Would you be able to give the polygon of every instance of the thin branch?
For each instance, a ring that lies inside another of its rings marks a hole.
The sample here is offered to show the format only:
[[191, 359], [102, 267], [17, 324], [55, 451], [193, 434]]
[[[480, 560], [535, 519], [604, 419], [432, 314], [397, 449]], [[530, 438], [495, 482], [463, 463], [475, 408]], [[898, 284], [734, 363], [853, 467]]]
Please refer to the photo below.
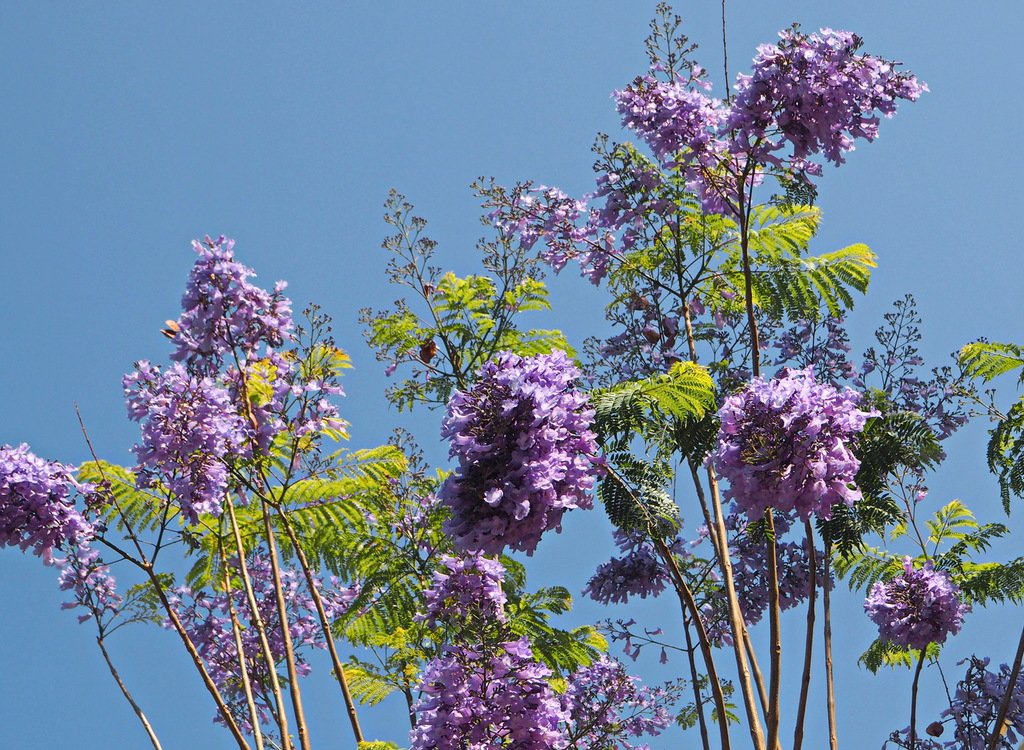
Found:
[[911, 691], [911, 706], [909, 736], [909, 750], [916, 750], [917, 746], [917, 705], [919, 682], [922, 670], [926, 657], [926, 648], [922, 648], [920, 654], [917, 666], [915, 670]]
[[285, 659], [288, 672], [289, 690], [296, 723], [300, 747], [304, 750], [312, 750], [305, 719], [291, 634], [287, 606], [284, 597], [277, 547], [266, 504], [262, 504], [263, 527], [268, 547], [268, 557], [270, 562]]
[[823, 644], [825, 658], [825, 669], [827, 712], [830, 750], [838, 750], [837, 726], [836, 721], [834, 680], [833, 671], [831, 617], [829, 585], [831, 581], [831, 539], [826, 535], [824, 541], [824, 582], [822, 588], [824, 631]]
[[339, 657], [321, 595], [311, 568], [293, 527], [285, 512], [279, 505], [272, 505], [277, 512], [303, 572], [319, 618], [325, 641], [342, 695], [355, 739], [357, 743], [365, 742], [359, 722], [355, 704], [347, 680], [344, 669]]
[[240, 626], [235, 606], [226, 557], [222, 540], [218, 535], [218, 549], [221, 563], [225, 596], [227, 601], [232, 631], [236, 649], [236, 656], [245, 697], [257, 750], [263, 750], [263, 739], [259, 714], [256, 707], [248, 670]]
[[768, 508], [765, 513], [768, 534], [767, 547], [767, 558], [769, 593], [769, 619], [771, 646], [770, 654], [769, 699], [766, 721], [768, 733], [767, 746], [772, 749], [777, 745], [779, 736], [781, 679], [781, 623], [777, 547], [776, 533], [772, 509]]
[[729, 750], [731, 746], [728, 729], [728, 723], [723, 692], [714, 662], [709, 639], [701, 618], [699, 610], [691, 592], [684, 579], [669, 548], [662, 539], [655, 538], [654, 543], [672, 576], [684, 615], [689, 611], [697, 631], [698, 641], [707, 670], [710, 684], [715, 703], [722, 750]]
[[808, 598], [804, 656], [801, 681], [801, 686], [794, 735], [793, 750], [801, 750], [803, 738], [805, 718], [810, 686], [814, 635], [816, 594], [816, 556], [814, 544], [813, 528], [809, 521], [805, 521], [806, 545], [807, 549], [809, 572], [809, 594]]
[[1024, 630], [1023, 628], [1020, 638], [1005, 693], [1001, 701], [993, 729], [993, 733], [986, 750], [996, 750], [1004, 731], [1004, 727], [1010, 704], [1015, 692], [1016, 685], [1024, 658]]
[[275, 714], [282, 738], [284, 750], [291, 750], [291, 743], [287, 713], [284, 706], [276, 664], [266, 631], [266, 627], [255, 596], [245, 557], [245, 551], [233, 504], [229, 499], [226, 505], [239, 562], [239, 569], [252, 618], [252, 623], [256, 628], [261, 648], [262, 655], [266, 663], [276, 710]]
[[135, 713], [147, 734], [154, 750], [162, 750], [162, 747], [156, 734], [142, 709], [136, 702], [122, 680], [111, 659], [105, 647], [103, 636], [98, 636], [96, 640], [101, 652], [113, 678]]

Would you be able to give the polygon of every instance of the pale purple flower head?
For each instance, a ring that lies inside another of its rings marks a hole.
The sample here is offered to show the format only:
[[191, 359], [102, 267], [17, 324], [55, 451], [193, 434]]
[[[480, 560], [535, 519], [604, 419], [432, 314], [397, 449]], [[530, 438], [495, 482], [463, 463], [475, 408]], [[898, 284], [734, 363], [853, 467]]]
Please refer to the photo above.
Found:
[[735, 134], [729, 148], [736, 152], [747, 152], [760, 163], [780, 161], [773, 154], [788, 144], [791, 148], [790, 162], [793, 168], [815, 175], [821, 167], [807, 162], [807, 157], [820, 153], [837, 166], [845, 161], [843, 154], [853, 149], [857, 137], [872, 141], [877, 136], [880, 116], [893, 117], [898, 99], [914, 101], [928, 88], [911, 74], [897, 70], [898, 63], [870, 55], [857, 54], [863, 40], [849, 32], [826, 29], [807, 35], [794, 28], [780, 32], [780, 42], [775, 45], [759, 45], [751, 75], [739, 75], [725, 128]]
[[433, 625], [437, 622], [454, 623], [472, 618], [505, 622], [506, 618], [504, 609], [506, 597], [502, 587], [505, 571], [500, 562], [478, 553], [472, 553], [462, 557], [443, 556], [440, 561], [444, 569], [434, 572], [432, 586], [425, 591], [426, 611], [425, 619]]
[[996, 721], [1003, 698], [1012, 690], [1004, 725], [1004, 731], [995, 747], [999, 750], [1015, 750], [1024, 734], [1024, 681], [1018, 677], [1012, 687], [1010, 681], [1011, 667], [1004, 662], [996, 672], [989, 669], [990, 659], [973, 656], [959, 663], [969, 665], [964, 678], [958, 682], [950, 707], [941, 715], [952, 719], [955, 729], [953, 738], [941, 747], [951, 750], [987, 750], [992, 734], [997, 730]]
[[613, 557], [599, 566], [588, 582], [582, 593], [601, 604], [626, 603], [630, 597], [637, 596], [641, 598], [656, 597], [665, 589], [669, 577], [652, 544], [646, 539], [637, 534], [625, 533], [616, 529], [614, 536], [621, 551], [625, 553], [622, 557]]
[[53, 563], [53, 549], [85, 542], [94, 535], [93, 526], [76, 510], [69, 489], [79, 487], [72, 475], [73, 467], [40, 458], [31, 452], [25, 443], [15, 447], [7, 445], [0, 447], [0, 547], [17, 545], [24, 551], [30, 548], [48, 564]]
[[638, 677], [630, 676], [620, 662], [602, 654], [593, 663], [574, 672], [568, 679], [569, 687], [564, 697], [570, 713], [567, 732], [574, 748], [608, 748], [612, 750], [628, 750], [641, 747], [631, 744], [630, 739], [651, 735], [656, 736], [673, 723], [669, 710], [676, 699], [671, 690], [640, 686]]
[[63, 609], [83, 608], [88, 611], [78, 616], [79, 623], [84, 623], [95, 616], [104, 622], [118, 613], [123, 600], [117, 592], [116, 580], [99, 556], [99, 553], [84, 542], [74, 550], [70, 551], [66, 558], [58, 563], [61, 569], [59, 580], [60, 590], [73, 591], [74, 599], [61, 605]]
[[686, 162], [694, 158], [708, 166], [713, 166], [722, 156], [726, 146], [717, 136], [726, 115], [719, 100], [710, 98], [700, 90], [677, 82], [663, 82], [649, 75], [637, 78], [629, 87], [613, 93], [623, 125], [637, 132], [661, 162]]
[[853, 483], [860, 464], [851, 449], [852, 442], [873, 414], [857, 409], [861, 396], [852, 390], [839, 391], [831, 385], [816, 383], [812, 367], [805, 370], [791, 370], [772, 380], [756, 378], [737, 394], [727, 397], [719, 413], [721, 420], [718, 446], [708, 459], [729, 482], [726, 496], [752, 519], [762, 516], [768, 507], [795, 512], [806, 521], [812, 514], [824, 519], [831, 518], [831, 506], [841, 502], [851, 506], [862, 495]]
[[271, 293], [248, 282], [255, 271], [235, 261], [233, 253], [234, 241], [222, 236], [215, 240], [206, 237], [203, 242], [195, 241], [193, 247], [199, 256], [192, 269], [182, 301], [183, 310], [174, 339], [176, 349], [170, 358], [182, 361], [204, 373], [216, 369], [225, 353], [235, 350], [244, 356], [253, 352], [262, 344], [275, 348], [292, 335], [291, 301], [282, 294], [286, 283], [278, 282]]
[[493, 750], [498, 747], [513, 750], [557, 750], [566, 746], [563, 724], [569, 717], [569, 711], [550, 685], [551, 670], [533, 659], [528, 639], [504, 643], [493, 653], [484, 647], [450, 646], [438, 657], [427, 663], [419, 687], [421, 698], [415, 706], [417, 724], [410, 734], [410, 750]]
[[130, 418], [142, 423], [141, 442], [133, 448], [137, 456], [140, 486], [149, 486], [158, 481], [167, 485], [184, 514], [194, 523], [200, 513], [220, 514], [228, 480], [227, 459], [250, 452], [252, 427], [239, 413], [228, 392], [208, 378], [191, 374], [180, 364], [173, 365], [163, 372], [148, 362], [138, 362], [135, 371], [125, 376], [123, 382]]
[[440, 497], [453, 511], [446, 528], [459, 550], [498, 554], [507, 546], [532, 554], [545, 530], [559, 529], [565, 510], [592, 507], [590, 493], [599, 469], [596, 438], [590, 428], [594, 415], [584, 394], [572, 387], [580, 372], [562, 351], [525, 358], [505, 351], [480, 369], [476, 383], [464, 392], [456, 392], [449, 403], [441, 434], [450, 441], [450, 456], [458, 458], [459, 465], [440, 490]]
[[914, 649], [923, 649], [930, 643], [943, 643], [949, 634], [958, 634], [969, 607], [959, 599], [960, 591], [946, 572], [935, 570], [929, 560], [922, 568], [916, 569], [908, 556], [903, 562], [904, 572], [889, 581], [875, 583], [864, 605], [866, 614], [879, 627], [880, 639]]
[[[238, 660], [238, 652], [231, 622], [231, 605], [235, 611], [241, 630], [242, 650], [247, 672], [254, 687], [257, 708], [264, 722], [270, 721], [270, 673], [264, 658], [256, 623], [248, 598], [240, 584], [230, 592], [231, 602], [225, 592], [194, 591], [185, 587], [177, 589], [171, 601], [188, 634], [203, 659], [212, 678], [224, 696], [235, 719], [246, 732], [252, 732]], [[294, 569], [284, 568], [280, 570], [283, 595], [287, 603], [287, 618], [298, 674], [305, 677], [312, 669], [304, 657], [305, 646], [324, 647], [322, 630], [304, 580]], [[272, 656], [277, 664], [285, 660], [286, 652], [276, 600], [276, 592], [269, 558], [264, 550], [256, 549], [247, 556], [247, 569]], [[339, 614], [359, 591], [350, 589], [338, 591], [321, 591], [329, 613]], [[231, 574], [236, 577], [240, 570], [238, 559], [233, 557], [228, 563]], [[218, 716], [213, 719], [221, 724], [222, 718]]]

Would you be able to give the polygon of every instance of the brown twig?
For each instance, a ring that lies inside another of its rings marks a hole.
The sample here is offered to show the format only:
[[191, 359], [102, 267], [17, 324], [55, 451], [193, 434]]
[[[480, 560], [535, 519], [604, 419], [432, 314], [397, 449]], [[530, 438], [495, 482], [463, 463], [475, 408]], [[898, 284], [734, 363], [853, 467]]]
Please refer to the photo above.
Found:
[[801, 682], [794, 736], [793, 750], [801, 750], [803, 740], [805, 719], [810, 685], [814, 635], [816, 594], [816, 557], [814, 543], [813, 528], [809, 521], [805, 521], [806, 542], [809, 568], [809, 591], [806, 624], [805, 645]]

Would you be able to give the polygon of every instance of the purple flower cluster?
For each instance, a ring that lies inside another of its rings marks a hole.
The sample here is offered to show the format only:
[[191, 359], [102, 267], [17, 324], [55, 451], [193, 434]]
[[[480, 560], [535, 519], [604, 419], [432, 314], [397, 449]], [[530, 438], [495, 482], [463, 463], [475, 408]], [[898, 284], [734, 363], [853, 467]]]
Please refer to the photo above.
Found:
[[[954, 738], [943, 746], [950, 750], [986, 750], [990, 736], [999, 728], [994, 727], [1001, 701], [1010, 689], [1010, 666], [1003, 663], [996, 673], [988, 669], [990, 659], [973, 657], [967, 661], [969, 665], [965, 678], [959, 682], [950, 708], [943, 712], [944, 716], [952, 718], [955, 728]], [[996, 747], [1000, 750], [1013, 750], [1024, 736], [1024, 680], [1018, 678], [1013, 688], [1006, 719], [1007, 723], [1006, 730]]]
[[[734, 511], [726, 516], [725, 523], [731, 537], [730, 548], [735, 589], [745, 623], [752, 626], [760, 621], [769, 606], [768, 545], [765, 539], [755, 537], [746, 520]], [[779, 602], [781, 611], [794, 608], [810, 596], [810, 562], [805, 543], [781, 540], [790, 528], [790, 519], [780, 513], [775, 518], [777, 564], [779, 575]], [[718, 589], [702, 609], [705, 625], [712, 640], [717, 643], [731, 643], [731, 632], [728, 620], [728, 605], [724, 589]], [[825, 581], [824, 556], [822, 550], [815, 550], [815, 579], [817, 588], [834, 587], [834, 580]]]
[[870, 55], [857, 54], [863, 40], [850, 32], [827, 29], [808, 35], [794, 27], [780, 32], [778, 45], [759, 45], [750, 76], [740, 74], [724, 130], [735, 132], [732, 148], [745, 150], [760, 162], [769, 161], [772, 154], [788, 145], [792, 148], [791, 162], [794, 166], [803, 164], [811, 174], [819, 171], [805, 162], [808, 157], [822, 152], [828, 161], [838, 165], [845, 161], [842, 153], [854, 150], [854, 139], [861, 138], [871, 141], [878, 135], [879, 115], [893, 117], [897, 99], [914, 101], [929, 89], [911, 74], [897, 71], [897, 63]]
[[535, 661], [527, 638], [504, 643], [492, 654], [484, 653], [483, 647], [451, 646], [426, 665], [419, 687], [422, 697], [415, 707], [417, 722], [410, 735], [410, 750], [494, 750], [499, 747], [520, 750], [552, 750], [565, 747], [563, 725], [569, 718], [569, 711], [549, 683], [551, 672], [547, 667]]
[[[656, 236], [663, 228], [677, 234], [679, 209], [688, 199], [681, 196], [676, 175], [681, 173], [687, 190], [698, 198], [705, 211], [739, 217], [752, 189], [772, 173], [786, 183], [814, 190], [810, 180], [822, 172], [816, 155], [838, 166], [859, 137], [871, 141], [877, 136], [881, 116], [892, 117], [898, 100], [914, 101], [928, 88], [892, 61], [858, 52], [862, 40], [851, 33], [826, 29], [807, 35], [794, 28], [781, 32], [778, 44], [759, 46], [750, 75], [739, 75], [734, 96], [727, 103], [708, 95], [703, 69], [688, 64], [689, 75], [663, 80], [657, 67], [613, 95], [624, 126], [638, 134], [654, 153], [655, 164], [628, 146], [616, 148], [600, 162], [596, 192], [577, 200], [554, 188], [523, 185], [491, 202], [491, 219], [507, 237], [518, 236], [523, 247], [530, 248], [540, 240], [547, 246], [541, 256], [557, 270], [576, 257], [585, 275], [598, 284], [614, 258], [630, 250], [640, 238]], [[603, 197], [603, 207], [589, 205]]]
[[792, 370], [772, 380], [756, 378], [740, 393], [727, 397], [719, 413], [721, 424], [717, 448], [708, 459], [730, 484], [725, 495], [752, 519], [762, 516], [769, 506], [784, 512], [795, 511], [805, 521], [813, 514], [824, 519], [830, 518], [832, 506], [840, 502], [851, 505], [862, 496], [853, 483], [860, 464], [851, 450], [851, 443], [873, 414], [859, 410], [860, 395], [851, 390], [839, 391], [830, 385], [816, 383], [812, 369]]
[[123, 381], [130, 419], [142, 422], [141, 442], [133, 448], [137, 456], [140, 486], [150, 486], [159, 481], [166, 484], [183, 512], [192, 522], [196, 522], [200, 513], [220, 514], [228, 482], [227, 462], [233, 456], [246, 455], [250, 450], [251, 425], [239, 414], [229, 392], [208, 378], [190, 374], [178, 363], [163, 371], [143, 360]]
[[83, 623], [94, 617], [101, 621], [101, 625], [118, 613], [123, 602], [122, 597], [117, 593], [116, 580], [107, 567], [99, 557], [99, 553], [86, 543], [82, 543], [63, 560], [59, 564], [61, 568], [59, 579], [60, 590], [73, 591], [74, 599], [62, 604], [62, 609], [84, 608], [88, 611], [78, 616], [79, 623]]
[[670, 579], [652, 544], [637, 534], [631, 534], [616, 530], [615, 538], [620, 550], [625, 553], [622, 557], [614, 557], [600, 565], [588, 582], [583, 594], [602, 604], [625, 603], [632, 596], [643, 598], [650, 596], [655, 597], [663, 591]]
[[253, 352], [262, 344], [272, 347], [278, 346], [292, 334], [291, 301], [282, 294], [286, 283], [278, 281], [272, 293], [251, 284], [248, 279], [255, 274], [253, 270], [235, 261], [233, 253], [234, 241], [222, 236], [215, 240], [208, 237], [202, 242], [194, 241], [193, 247], [199, 256], [193, 267], [182, 302], [183, 312], [177, 323], [174, 339], [176, 349], [172, 356], [174, 361], [183, 361], [205, 373], [218, 366], [223, 355], [233, 350], [245, 356]]
[[929, 560], [922, 568], [916, 569], [908, 556], [903, 562], [903, 572], [889, 581], [875, 583], [864, 605], [868, 617], [878, 626], [881, 639], [899, 645], [921, 650], [931, 643], [944, 643], [948, 635], [958, 633], [969, 607], [959, 600], [959, 590], [946, 572], [935, 570]]
[[25, 443], [15, 447], [7, 445], [0, 447], [0, 547], [18, 545], [23, 552], [31, 547], [36, 555], [41, 556], [46, 564], [53, 563], [53, 549], [60, 547], [69, 547], [88, 540], [94, 533], [93, 527], [77, 510], [69, 493], [70, 488], [80, 488], [72, 475], [73, 467], [42, 459], [31, 452]]
[[[636, 132], [650, 147], [656, 157], [663, 163], [673, 163], [678, 158], [694, 158], [709, 167], [715, 166], [725, 153], [724, 143], [717, 137], [727, 115], [720, 101], [709, 97], [702, 91], [688, 86], [700, 80], [665, 82], [650, 75], [637, 78], [627, 89], [613, 93], [624, 126]], [[681, 153], [685, 148], [689, 153], [685, 156]]]
[[440, 561], [444, 569], [436, 571], [433, 576], [433, 584], [425, 592], [426, 614], [423, 618], [435, 626], [438, 621], [446, 623], [456, 623], [470, 619], [505, 623], [506, 619], [504, 608], [507, 600], [502, 587], [505, 571], [501, 563], [480, 553], [472, 553], [462, 557], [443, 556]]
[[[245, 699], [236, 645], [231, 623], [230, 607], [234, 608], [240, 626], [244, 660], [261, 715], [268, 720], [271, 708], [265, 699], [270, 693], [270, 673], [264, 658], [255, 619], [240, 583], [231, 593], [230, 605], [227, 594], [179, 588], [172, 602], [190, 637], [205, 662], [212, 678], [221, 691], [240, 726], [251, 732], [251, 723]], [[303, 646], [323, 647], [323, 635], [311, 597], [296, 570], [281, 569], [282, 589], [288, 608], [288, 625], [299, 674], [305, 677], [311, 670], [300, 650]], [[256, 550], [247, 557], [247, 566], [259, 612], [274, 661], [279, 664], [285, 657], [284, 640], [277, 608], [270, 561], [262, 550]], [[340, 614], [358, 593], [358, 586], [347, 590], [321, 592], [330, 615]], [[239, 572], [238, 560], [229, 561], [233, 572]]]
[[441, 434], [450, 441], [449, 455], [458, 458], [459, 465], [440, 490], [440, 497], [453, 511], [445, 527], [459, 550], [498, 554], [507, 546], [532, 554], [545, 530], [559, 529], [565, 510], [592, 507], [590, 493], [599, 467], [596, 439], [590, 428], [593, 418], [586, 396], [572, 387], [580, 372], [562, 351], [525, 358], [505, 351], [479, 369], [477, 382], [465, 392], [456, 392], [449, 403]]
[[656, 736], [673, 723], [668, 709], [675, 700], [672, 691], [666, 688], [640, 687], [638, 678], [629, 675], [620, 662], [603, 655], [590, 665], [579, 669], [570, 676], [568, 690], [563, 698], [570, 712], [566, 731], [571, 748], [606, 748], [610, 750], [632, 750], [635, 746], [628, 739], [650, 735]]

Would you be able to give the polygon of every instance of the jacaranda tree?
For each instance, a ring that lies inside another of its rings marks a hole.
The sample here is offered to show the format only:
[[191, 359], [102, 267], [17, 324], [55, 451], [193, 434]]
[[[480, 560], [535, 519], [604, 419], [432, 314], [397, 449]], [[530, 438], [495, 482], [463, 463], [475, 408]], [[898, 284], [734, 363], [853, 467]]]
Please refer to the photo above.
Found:
[[[877, 625], [878, 636], [859, 659], [864, 669], [907, 669], [907, 724], [877, 738], [885, 747], [1011, 749], [1024, 735], [1024, 640], [992, 645], [994, 657], [957, 651], [956, 636], [974, 607], [1017, 605], [1024, 596], [1024, 559], [993, 560], [989, 547], [1010, 530], [954, 501], [936, 509], [927, 496], [928, 477], [946, 460], [944, 441], [975, 415], [994, 420], [986, 455], [1006, 514], [1024, 493], [1024, 394], [1006, 408], [975, 384], [1024, 368], [1024, 347], [1012, 343], [968, 342], [954, 361], [927, 369], [918, 352], [920, 322], [912, 296], [896, 301], [859, 364], [852, 356], [843, 316], [867, 288], [877, 257], [864, 244], [817, 251], [816, 184], [903, 106], [929, 90], [899, 64], [864, 52], [861, 38], [846, 31], [785, 29], [717, 99], [675, 14], [661, 5], [646, 44], [650, 69], [613, 95], [628, 141], [596, 140], [595, 189], [581, 198], [530, 182], [476, 184], [492, 236], [481, 244], [481, 273], [462, 277], [438, 268], [425, 223], [398, 192], [387, 201], [389, 279], [407, 295], [389, 308], [362, 312], [366, 340], [394, 380], [386, 395], [398, 410], [428, 410], [449, 448], [450, 466], [429, 467], [410, 435], [400, 432], [387, 445], [352, 448], [337, 399], [349, 361], [317, 306], [295, 316], [283, 282], [262, 289], [227, 237], [199, 239], [177, 319], [167, 320], [168, 362], [139, 361], [123, 380], [128, 416], [141, 428], [131, 467], [94, 459], [76, 467], [39, 457], [26, 445], [0, 447], [0, 545], [29, 550], [60, 572], [58, 579], [155, 749], [159, 734], [117, 670], [106, 640], [125, 625], [148, 623], [168, 630], [190, 659], [217, 721], [238, 748], [395, 747], [364, 736], [359, 717], [392, 695], [404, 700], [410, 750], [630, 750], [658, 735], [664, 746], [801, 750], [808, 721], [827, 728], [831, 750], [838, 748], [835, 705], [844, 699], [833, 675], [832, 592], [841, 583], [864, 596], [862, 616]], [[573, 596], [564, 586], [529, 587], [526, 561], [579, 512], [601, 505], [615, 528], [608, 555], [581, 593], [605, 606], [672, 594], [679, 600], [671, 624], [617, 619], [564, 627]], [[561, 331], [529, 327], [530, 313], [553, 309], [543, 273], [575, 266], [605, 297], [610, 334], [587, 340], [577, 352]], [[313, 648], [326, 650], [339, 696], [339, 736], [313, 740], [302, 697]], [[678, 666], [678, 680], [645, 687], [614, 654], [634, 658], [647, 647]], [[795, 694], [783, 697], [782, 610], [805, 611], [800, 650], [785, 662]], [[920, 716], [917, 697], [924, 674], [946, 681], [942, 666], [955, 673], [940, 715]], [[768, 649], [758, 649], [750, 633], [766, 628]]]

